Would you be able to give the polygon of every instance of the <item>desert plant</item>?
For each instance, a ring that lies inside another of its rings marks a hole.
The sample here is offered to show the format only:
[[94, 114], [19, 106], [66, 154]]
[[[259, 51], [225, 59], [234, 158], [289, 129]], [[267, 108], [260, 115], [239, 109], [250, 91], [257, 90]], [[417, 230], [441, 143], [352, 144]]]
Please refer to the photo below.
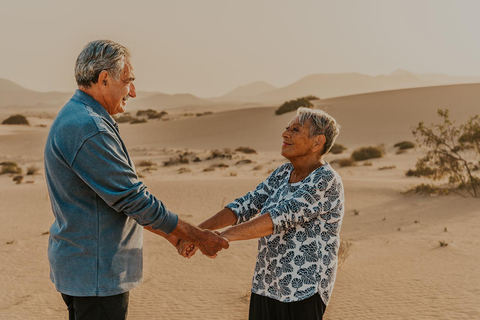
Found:
[[338, 253], [338, 267], [340, 268], [342, 266], [349, 255], [349, 252], [351, 244], [348, 240], [344, 240], [346, 241], [341, 241]]
[[239, 147], [234, 151], [241, 152], [247, 154], [255, 154], [257, 153], [255, 149], [248, 147]]
[[30, 175], [36, 175], [38, 173], [39, 169], [37, 166], [33, 165], [27, 168], [27, 173], [25, 174]]
[[133, 121], [133, 120], [137, 118], [135, 118], [129, 115], [122, 115], [118, 117], [114, 117], [115, 121], [118, 123], [125, 123]]
[[137, 166], [146, 167], [151, 167], [156, 165], [156, 163], [152, 161], [148, 160], [144, 160], [140, 161], [137, 165]]
[[353, 152], [351, 156], [355, 161], [359, 161], [366, 160], [374, 158], [381, 158], [383, 154], [382, 149], [379, 147], [363, 147], [359, 149], [357, 149]]
[[17, 166], [17, 163], [13, 162], [3, 162], [0, 164], [2, 167], [0, 170], [0, 174], [21, 174], [22, 172], [22, 168]]
[[129, 124], [134, 124], [145, 123], [148, 121], [144, 119], [142, 119], [135, 118], [129, 122], [131, 123]]
[[422, 176], [436, 181], [446, 179], [450, 189], [459, 188], [463, 188], [471, 195], [475, 197], [480, 196], [480, 178], [473, 173], [478, 166], [472, 161], [480, 159], [480, 118], [478, 115], [473, 117], [466, 123], [457, 127], [454, 122], [450, 120], [448, 109], [436, 111], [443, 122], [439, 124], [433, 124], [429, 127], [425, 126], [422, 121], [413, 131], [418, 143], [427, 149], [426, 155], [417, 160], [415, 171], [409, 173], [413, 175]]
[[407, 141], [404, 141], [394, 144], [394, 148], [395, 147], [399, 148], [399, 150], [403, 150], [410, 149], [415, 147], [415, 144], [413, 142]]
[[26, 117], [22, 115], [18, 114], [17, 115], [13, 115], [3, 121], [2, 124], [7, 125], [29, 125], [29, 123]]
[[341, 158], [343, 159], [339, 159], [336, 161], [340, 166], [341, 167], [345, 167], [356, 166], [356, 161], [351, 158]]
[[348, 149], [344, 146], [340, 144], [335, 143], [332, 147], [329, 152], [332, 154], [339, 154]]
[[429, 195], [446, 195], [450, 193], [449, 189], [442, 188], [431, 184], [426, 184], [422, 183], [422, 184], [415, 186], [412, 187], [403, 193], [407, 194], [414, 193], [416, 194]]
[[276, 115], [281, 115], [281, 114], [289, 112], [294, 111], [301, 107], [311, 107], [314, 105], [309, 101], [313, 100], [317, 100], [318, 98], [312, 95], [300, 98], [295, 99], [297, 100], [292, 100], [284, 102], [275, 112]]

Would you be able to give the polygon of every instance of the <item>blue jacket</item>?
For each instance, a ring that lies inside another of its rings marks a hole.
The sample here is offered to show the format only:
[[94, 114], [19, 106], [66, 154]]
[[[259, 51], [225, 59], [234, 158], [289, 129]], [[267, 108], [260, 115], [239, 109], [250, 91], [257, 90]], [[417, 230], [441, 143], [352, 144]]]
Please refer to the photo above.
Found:
[[175, 229], [178, 221], [177, 215], [171, 212], [158, 200], [146, 190], [146, 186], [138, 180], [133, 163], [119, 134], [118, 126], [102, 105], [84, 92], [77, 90], [73, 97], [61, 110], [53, 123], [48, 136], [45, 149], [45, 174], [55, 220], [51, 227], [48, 251], [51, 278], [59, 292], [74, 296], [108, 296], [127, 292], [139, 284], [142, 277], [143, 226], [149, 225], [168, 234]]

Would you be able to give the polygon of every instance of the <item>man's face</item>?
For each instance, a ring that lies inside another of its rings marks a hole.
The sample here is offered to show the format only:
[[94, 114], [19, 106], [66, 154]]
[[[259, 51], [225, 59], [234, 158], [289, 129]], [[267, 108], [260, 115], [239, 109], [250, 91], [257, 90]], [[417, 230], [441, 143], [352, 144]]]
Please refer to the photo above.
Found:
[[105, 86], [104, 97], [105, 107], [109, 114], [112, 115], [125, 112], [127, 100], [131, 97], [133, 98], [136, 97], [136, 93], [135, 88], [133, 82], [135, 78], [133, 74], [133, 70], [129, 61], [128, 60], [125, 62], [125, 66], [122, 72], [118, 81], [116, 81], [111, 77], [107, 80], [107, 84]]

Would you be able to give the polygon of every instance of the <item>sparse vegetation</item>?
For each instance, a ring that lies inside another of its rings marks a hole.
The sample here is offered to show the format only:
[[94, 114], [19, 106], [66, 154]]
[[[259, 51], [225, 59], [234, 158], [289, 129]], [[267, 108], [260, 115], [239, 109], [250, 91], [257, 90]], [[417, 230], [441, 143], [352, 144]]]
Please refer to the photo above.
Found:
[[374, 158], [381, 158], [383, 154], [382, 150], [380, 147], [376, 147], [370, 146], [372, 147], [363, 147], [354, 151], [351, 156], [355, 161], [359, 161], [366, 160]]
[[13, 115], [6, 119], [1, 123], [4, 125], [29, 125], [29, 123], [26, 117], [22, 115], [18, 114], [17, 115]]
[[252, 148], [248, 147], [239, 147], [234, 151], [241, 152], [247, 154], [257, 154], [256, 150]]
[[22, 168], [18, 166], [16, 162], [12, 162], [9, 161], [5, 162], [0, 163], [1, 167], [0, 172], [0, 174], [21, 174], [22, 172]]
[[143, 160], [138, 163], [137, 162], [137, 166], [144, 167], [149, 167], [156, 166], [156, 163], [152, 161], [148, 160]]
[[134, 118], [131, 122], [130, 120], [130, 124], [134, 124], [145, 123], [148, 121], [144, 119], [142, 119]]
[[479, 169], [478, 160], [480, 157], [480, 118], [478, 115], [471, 117], [468, 122], [457, 127], [454, 122], [450, 120], [448, 109], [436, 111], [443, 122], [439, 124], [433, 124], [429, 127], [425, 126], [422, 121], [413, 131], [418, 143], [427, 149], [426, 155], [418, 159], [416, 165], [416, 169], [407, 171], [407, 176], [425, 177], [436, 181], [443, 180], [448, 183], [446, 188], [451, 189], [461, 189], [465, 190], [474, 197], [480, 197], [480, 177], [473, 173]]
[[413, 187], [404, 192], [405, 194], [416, 193], [414, 194], [429, 195], [446, 195], [450, 193], [450, 189], [446, 188], [442, 188], [431, 184], [425, 184], [423, 183], [421, 184]]
[[216, 149], [211, 151], [211, 156], [206, 159], [208, 160], [214, 159], [216, 158], [227, 159], [231, 159], [233, 155], [232, 151], [228, 148], [224, 148], [223, 150], [218, 150]]
[[415, 144], [413, 142], [407, 141], [404, 141], [394, 144], [394, 147], [398, 148], [399, 150], [403, 150], [410, 149], [415, 147]]
[[345, 167], [356, 166], [356, 161], [351, 158], [341, 158], [343, 159], [339, 159], [336, 161], [340, 166], [341, 167]]
[[158, 112], [152, 109], [147, 109], [149, 110], [141, 110], [137, 111], [136, 116], [139, 117], [146, 117], [149, 119], [159, 119], [168, 114], [168, 113], [164, 111]]
[[396, 166], [394, 165], [390, 166], [379, 167], [378, 170], [387, 170], [396, 169]]
[[235, 163], [235, 165], [239, 165], [248, 164], [252, 163], [252, 160], [248, 159], [242, 159], [244, 160], [240, 160]]
[[14, 176], [12, 180], [18, 184], [22, 184], [20, 183], [22, 182], [24, 177], [21, 175], [16, 175], [18, 176]]
[[444, 241], [439, 241], [440, 247], [444, 247], [448, 246], [448, 242]]
[[182, 167], [180, 168], [176, 171], [180, 174], [187, 173], [191, 172], [191, 169], [187, 167]]
[[27, 168], [27, 173], [25, 174], [30, 175], [34, 175], [38, 174], [39, 170], [39, 168], [37, 166], [33, 165]]
[[335, 143], [332, 147], [329, 152], [332, 154], [340, 154], [347, 149], [346, 147], [340, 144]]
[[284, 103], [275, 111], [276, 115], [281, 115], [281, 114], [289, 112], [294, 111], [301, 107], [312, 107], [313, 105], [310, 101], [314, 100], [318, 100], [320, 98], [310, 95], [309, 96], [298, 98], [295, 100], [291, 100]]
[[338, 267], [340, 268], [344, 263], [348, 257], [349, 256], [349, 252], [351, 245], [351, 243], [347, 240], [343, 240], [345, 241], [341, 241], [338, 253]]

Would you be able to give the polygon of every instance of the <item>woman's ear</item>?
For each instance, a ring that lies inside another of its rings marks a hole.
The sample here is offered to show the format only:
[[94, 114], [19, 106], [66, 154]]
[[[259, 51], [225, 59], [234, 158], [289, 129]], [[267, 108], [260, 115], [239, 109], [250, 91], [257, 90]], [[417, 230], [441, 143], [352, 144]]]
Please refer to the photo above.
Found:
[[326, 138], [325, 135], [322, 134], [315, 137], [315, 141], [314, 146], [315, 151], [317, 151], [321, 150], [324, 146], [326, 142]]

